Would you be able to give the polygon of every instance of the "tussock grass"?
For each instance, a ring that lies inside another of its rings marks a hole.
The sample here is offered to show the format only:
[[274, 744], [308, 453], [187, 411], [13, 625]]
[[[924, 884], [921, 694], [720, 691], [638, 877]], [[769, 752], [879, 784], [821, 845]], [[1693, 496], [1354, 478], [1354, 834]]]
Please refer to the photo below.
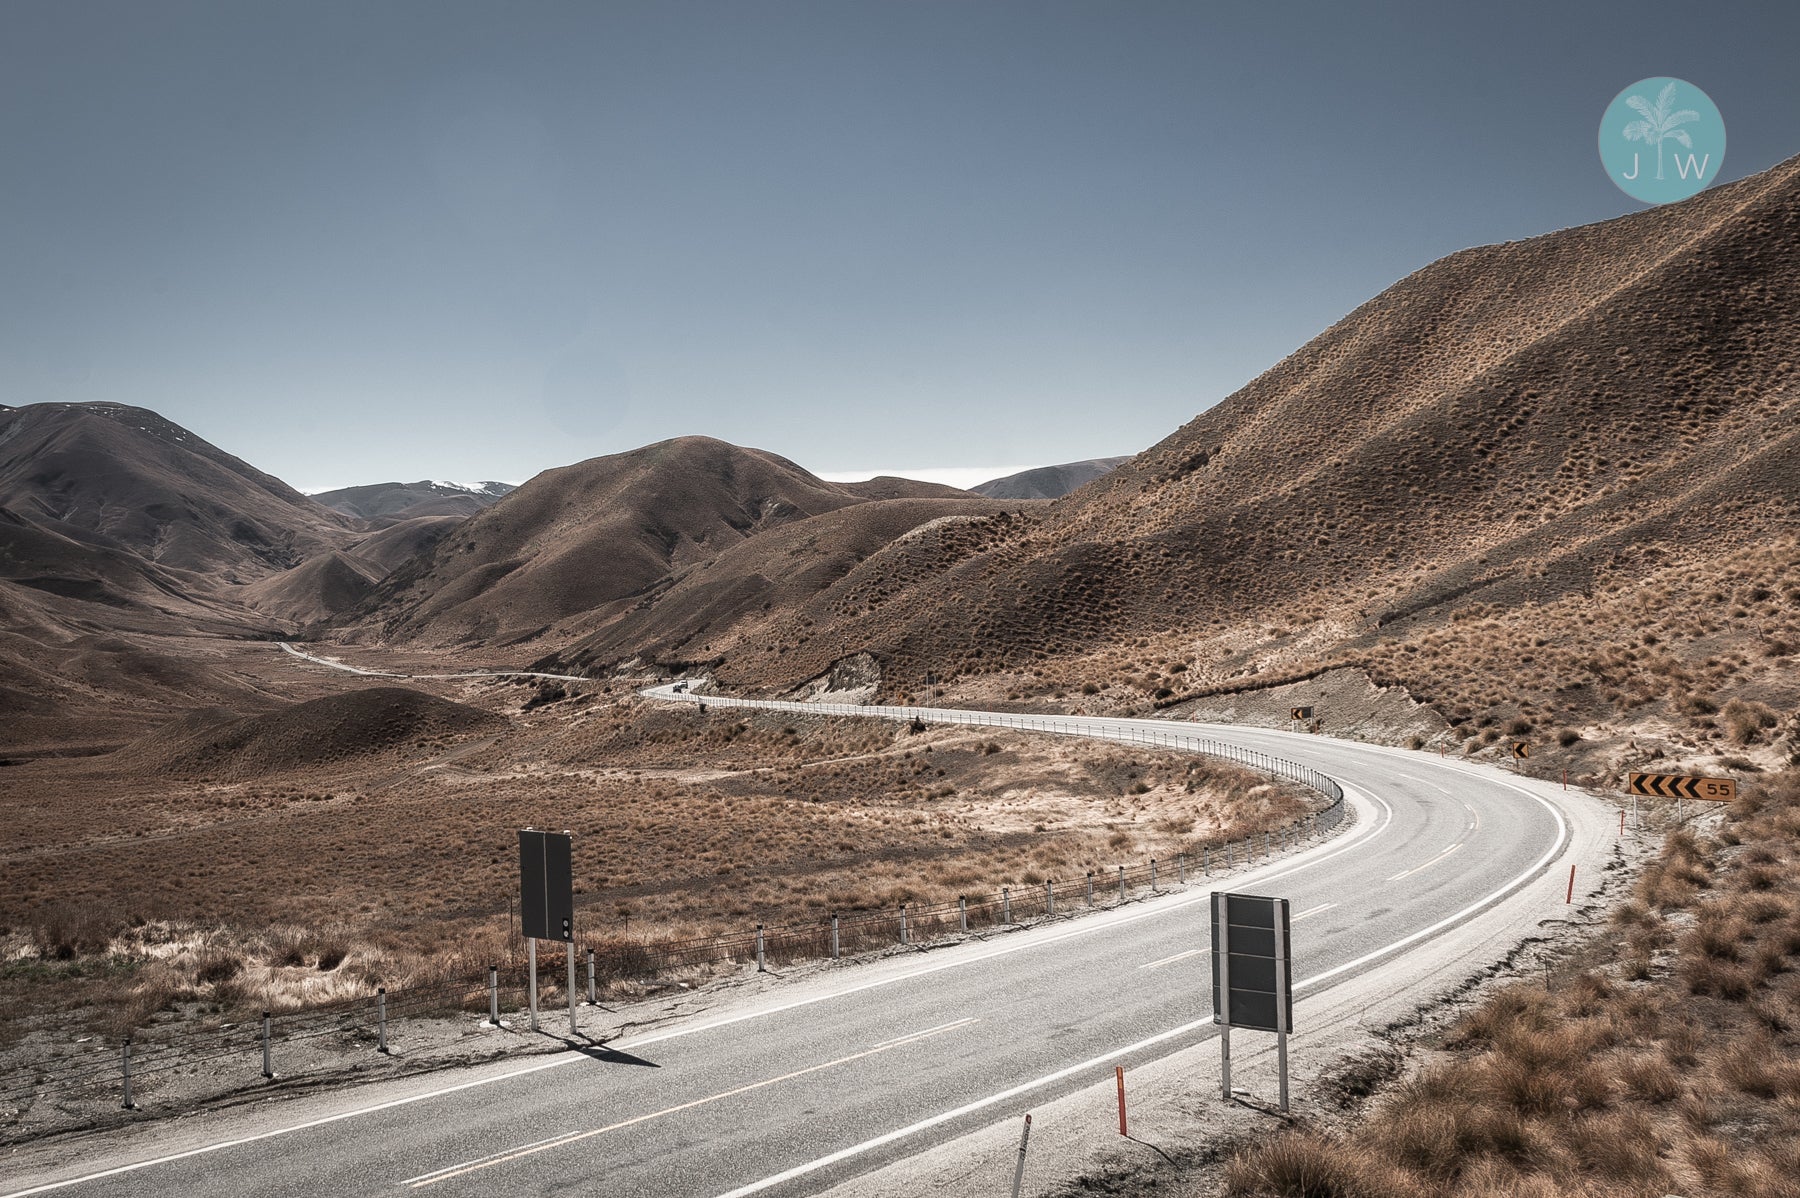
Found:
[[1505, 1194], [1655, 1196], [1676, 1192], [1800, 1196], [1800, 875], [1782, 867], [1799, 853], [1800, 772], [1788, 771], [1744, 792], [1717, 838], [1674, 832], [1610, 922], [1628, 936], [1609, 961], [1551, 988], [1538, 981], [1504, 988], [1462, 1019], [1445, 1038], [1446, 1055], [1380, 1098], [1359, 1127], [1345, 1136], [1299, 1130], [1240, 1153], [1226, 1168], [1227, 1193], [1243, 1196], [1431, 1195], [1452, 1198]]

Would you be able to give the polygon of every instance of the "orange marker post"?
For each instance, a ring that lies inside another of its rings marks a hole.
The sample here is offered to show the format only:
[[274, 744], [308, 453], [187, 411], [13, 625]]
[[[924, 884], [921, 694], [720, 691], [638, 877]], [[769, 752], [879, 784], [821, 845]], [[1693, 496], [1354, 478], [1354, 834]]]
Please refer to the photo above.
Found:
[[1565, 901], [1567, 905], [1572, 903], [1572, 895], [1575, 877], [1575, 872], [1576, 866], [1572, 863], [1570, 869], [1567, 892]]
[[1117, 1087], [1119, 1124], [1119, 1134], [1123, 1137], [1128, 1137], [1127, 1124], [1125, 1087], [1123, 1067], [1115, 1067], [1115, 1071]]

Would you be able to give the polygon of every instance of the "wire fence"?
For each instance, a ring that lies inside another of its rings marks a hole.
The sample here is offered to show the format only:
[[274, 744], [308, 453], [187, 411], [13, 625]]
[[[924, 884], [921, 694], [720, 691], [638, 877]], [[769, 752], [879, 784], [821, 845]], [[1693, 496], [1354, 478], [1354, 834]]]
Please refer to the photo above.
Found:
[[[537, 974], [542, 995], [567, 1003], [567, 953], [575, 954], [577, 997], [596, 1000], [614, 985], [700, 967], [753, 964], [758, 968], [804, 960], [833, 959], [954, 934], [989, 932], [1118, 904], [1273, 856], [1331, 832], [1346, 814], [1342, 788], [1336, 781], [1306, 765], [1237, 746], [1133, 721], [901, 707], [876, 707], [745, 699], [656, 689], [651, 697], [710, 706], [756, 708], [808, 715], [842, 715], [1080, 736], [1206, 755], [1306, 786], [1322, 795], [1324, 806], [1279, 829], [1231, 840], [1195, 839], [1177, 855], [959, 897], [953, 902], [836, 912], [820, 919], [689, 939], [634, 939], [611, 936], [583, 936], [557, 952], [556, 942], [542, 942]], [[388, 1023], [433, 1016], [521, 1016], [531, 983], [523, 961], [490, 964], [479, 976], [453, 978], [266, 1014], [253, 1021], [200, 1026], [149, 1026], [122, 1043], [71, 1044], [63, 1055], [0, 1076], [0, 1106], [18, 1108], [39, 1098], [119, 1097], [129, 1105], [131, 1084], [202, 1069], [223, 1090], [269, 1076], [282, 1077], [297, 1045], [334, 1038], [345, 1052], [368, 1051], [386, 1044]]]

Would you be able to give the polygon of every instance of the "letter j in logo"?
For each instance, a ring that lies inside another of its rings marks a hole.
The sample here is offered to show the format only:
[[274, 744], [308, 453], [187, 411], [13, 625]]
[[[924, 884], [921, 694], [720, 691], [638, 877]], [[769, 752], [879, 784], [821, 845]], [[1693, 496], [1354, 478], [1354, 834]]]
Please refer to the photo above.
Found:
[[1727, 134], [1718, 108], [1701, 89], [1680, 79], [1659, 77], [1641, 80], [1620, 92], [1606, 109], [1599, 128], [1599, 155], [1609, 178], [1628, 196], [1649, 204], [1665, 204], [1691, 197], [1715, 180], [1723, 164]]

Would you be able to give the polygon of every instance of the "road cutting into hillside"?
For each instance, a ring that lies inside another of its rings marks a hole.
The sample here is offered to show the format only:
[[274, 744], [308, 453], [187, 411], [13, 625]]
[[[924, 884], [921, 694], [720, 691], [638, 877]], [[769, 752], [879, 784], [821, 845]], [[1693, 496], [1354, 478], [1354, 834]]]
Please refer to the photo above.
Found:
[[[1120, 1066], [1135, 1070], [1193, 1053], [1214, 1039], [1206, 983], [1207, 881], [1028, 930], [825, 969], [650, 1032], [623, 1030], [580, 1053], [302, 1098], [281, 1106], [153, 1126], [33, 1171], [30, 1152], [12, 1160], [6, 1192], [98, 1194], [293, 1195], [327, 1192], [719, 1195], [902, 1192], [982, 1173], [994, 1151], [991, 1133], [1027, 1111], [1063, 1110]], [[1330, 1052], [1335, 1033], [1357, 1026], [1374, 1002], [1427, 1001], [1449, 982], [1478, 970], [1563, 910], [1565, 872], [1573, 863], [1585, 895], [1612, 849], [1610, 808], [1575, 792], [1424, 754], [1278, 732], [1170, 721], [768, 703], [817, 714], [998, 726], [1151, 744], [1203, 737], [1319, 770], [1342, 784], [1355, 818], [1343, 835], [1210, 884], [1291, 899], [1298, 1057]], [[662, 688], [646, 693], [673, 702], [764, 705]], [[1032, 1175], [1041, 1188], [1069, 1178], [1041, 1165]], [[1201, 1097], [1217, 1081], [1198, 1076], [1188, 1090]], [[1041, 1128], [1045, 1145], [1055, 1145], [1055, 1122]]]

